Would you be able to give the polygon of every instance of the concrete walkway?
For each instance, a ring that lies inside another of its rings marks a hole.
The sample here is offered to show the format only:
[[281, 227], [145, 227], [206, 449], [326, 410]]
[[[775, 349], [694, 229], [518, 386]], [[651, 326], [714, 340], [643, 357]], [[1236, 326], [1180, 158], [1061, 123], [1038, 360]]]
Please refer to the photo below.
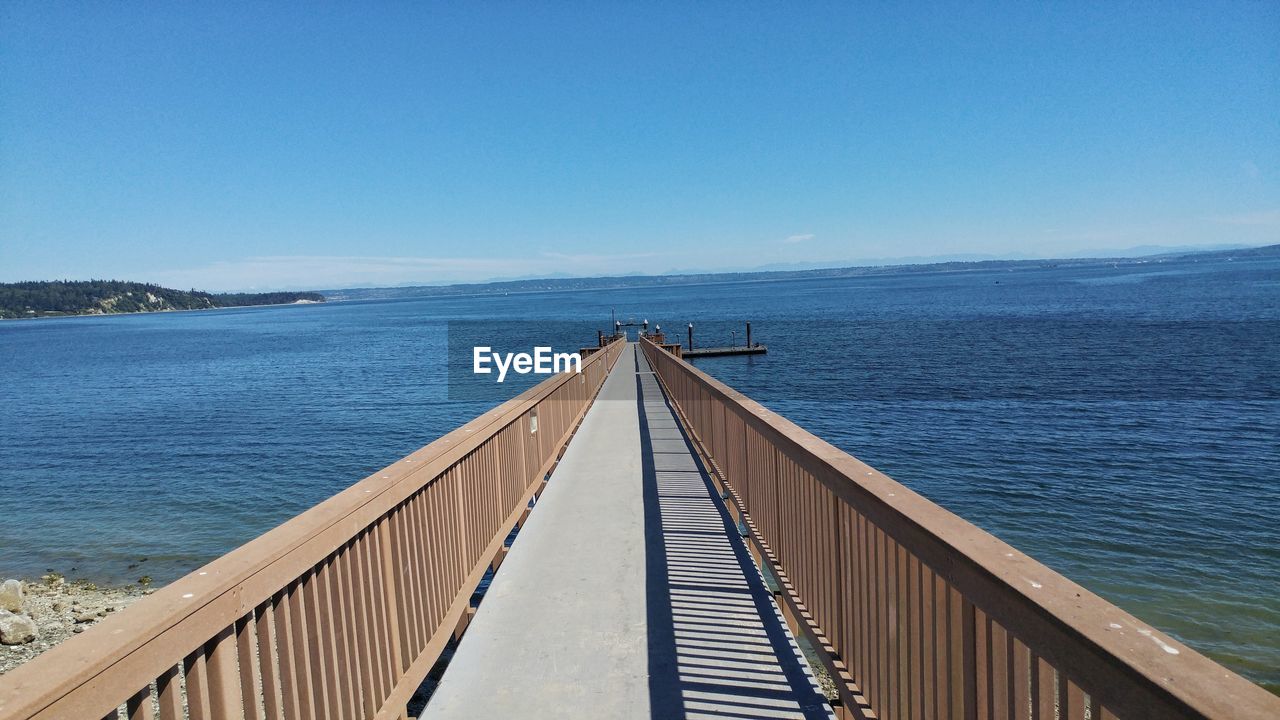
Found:
[[494, 580], [422, 718], [824, 718], [832, 717], [744, 546], [711, 492], [711, 487], [638, 348], [633, 347], [619, 359]]

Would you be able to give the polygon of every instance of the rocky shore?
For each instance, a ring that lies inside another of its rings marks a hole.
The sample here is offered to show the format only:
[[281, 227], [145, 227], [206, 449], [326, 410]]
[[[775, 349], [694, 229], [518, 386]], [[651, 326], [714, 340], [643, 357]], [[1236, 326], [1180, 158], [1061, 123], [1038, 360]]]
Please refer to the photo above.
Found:
[[111, 613], [118, 611], [154, 591], [145, 577], [141, 583], [119, 587], [102, 587], [86, 581], [68, 582], [58, 574], [49, 574], [36, 581], [5, 580], [0, 586], [0, 676], [93, 625]]

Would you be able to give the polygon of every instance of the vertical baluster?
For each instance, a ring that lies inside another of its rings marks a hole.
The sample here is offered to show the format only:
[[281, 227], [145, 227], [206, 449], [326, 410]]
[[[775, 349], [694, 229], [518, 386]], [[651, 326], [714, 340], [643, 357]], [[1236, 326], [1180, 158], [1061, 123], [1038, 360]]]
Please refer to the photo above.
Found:
[[991, 620], [981, 609], [975, 609], [974, 631], [975, 635], [975, 684], [977, 717], [986, 720], [994, 720], [994, 712], [991, 701], [993, 694], [992, 657], [991, 636]]
[[940, 714], [937, 709], [939, 677], [936, 638], [937, 633], [934, 600], [936, 593], [936, 576], [926, 564], [920, 562], [921, 611], [920, 615], [922, 689], [921, 717], [930, 720], [937, 719]]
[[[428, 535], [433, 561], [442, 571], [438, 576], [433, 591], [437, 598], [437, 626], [442, 622], [450, 607], [453, 599], [463, 580], [456, 563], [458, 556], [452, 545], [455, 541], [449, 524], [455, 515], [452, 503], [452, 486], [440, 485], [432, 496], [429, 508]], [[516, 437], [514, 433], [507, 433], [506, 442], [512, 477], [512, 512], [524, 496], [524, 481], [521, 454], [516, 452]]]
[[374, 698], [375, 693], [373, 669], [376, 654], [372, 647], [372, 639], [365, 612], [367, 585], [361, 581], [361, 548], [364, 542], [364, 535], [359, 533], [349, 546], [344, 565], [343, 581], [347, 597], [352, 659], [358, 674], [357, 716], [371, 718], [375, 709]]
[[[434, 585], [436, 565], [434, 555], [434, 549], [429, 541], [429, 526], [425, 519], [425, 506], [430, 488], [421, 491], [414, 497], [410, 509], [411, 525], [419, 564], [416, 575], [419, 588], [419, 594], [422, 600], [421, 633], [423, 648], [433, 634], [443, 614], [443, 609], [439, 607]], [[481, 462], [485, 463], [493, 458], [493, 453], [486, 451], [481, 454]], [[496, 488], [489, 488], [497, 500]], [[481, 448], [490, 447], [491, 441]]]
[[979, 682], [977, 658], [976, 615], [976, 608], [953, 588], [952, 592], [955, 611], [953, 615], [953, 635], [958, 641], [958, 667], [960, 674], [956, 684], [955, 696], [960, 700], [958, 712], [954, 716], [968, 720], [974, 720], [978, 717], [977, 702], [979, 691]]
[[[406, 668], [417, 654], [417, 626], [415, 620], [419, 615], [415, 586], [410, 575], [414, 562], [406, 528], [405, 504], [401, 503], [387, 518], [388, 525], [391, 532], [391, 550], [395, 559], [394, 572], [395, 588], [398, 594], [397, 603], [399, 610], [398, 624], [400, 631], [400, 641], [403, 653], [403, 662]], [[401, 668], [396, 672], [396, 677], [406, 669]]]
[[887, 581], [889, 600], [888, 612], [890, 620], [890, 685], [889, 692], [890, 702], [887, 707], [889, 717], [898, 720], [906, 720], [907, 667], [905, 628], [906, 613], [905, 604], [906, 600], [904, 560], [904, 549], [894, 540], [890, 539], [888, 546], [887, 569], [888, 574]]
[[298, 716], [310, 720], [324, 720], [323, 706], [317, 703], [316, 690], [319, 679], [319, 670], [314, 667], [312, 647], [315, 643], [315, 636], [309, 631], [313, 624], [308, 621], [310, 610], [308, 606], [306, 582], [309, 576], [305, 575], [294, 583], [289, 592], [289, 608], [290, 634], [294, 654], [292, 660], [293, 675], [298, 705]]
[[1011, 717], [1015, 720], [1031, 720], [1032, 714], [1032, 701], [1031, 696], [1032, 676], [1031, 672], [1032, 656], [1027, 646], [1010, 634], [1011, 656], [1013, 667], [1010, 677], [1012, 678], [1012, 706]]
[[303, 707], [301, 683], [301, 677], [304, 671], [301, 659], [305, 654], [301, 649], [301, 641], [295, 641], [295, 621], [293, 617], [298, 582], [294, 582], [284, 591], [279, 594], [273, 608], [281, 686], [282, 714], [291, 720], [295, 718], [311, 718], [310, 712]]
[[1012, 692], [1012, 674], [1010, 670], [1012, 662], [1012, 639], [1002, 626], [988, 618], [990, 663], [991, 672], [990, 677], [991, 692], [989, 701], [992, 709], [991, 716], [996, 720], [1011, 720]]
[[385, 605], [392, 662], [391, 666], [392, 672], [388, 675], [389, 687], [394, 687], [396, 680], [406, 667], [402, 650], [400, 635], [402, 628], [400, 621], [399, 590], [395, 587], [394, 562], [390, 545], [392, 537], [389, 526], [389, 515], [380, 524], [380, 534], [377, 539], [379, 547], [380, 563], [380, 579], [384, 589]]
[[239, 717], [242, 713], [239, 674], [236, 664], [236, 646], [234, 626], [229, 626], [221, 631], [206, 644], [207, 663], [206, 668], [208, 682], [210, 711], [215, 718]]
[[384, 586], [382, 576], [382, 566], [380, 546], [381, 538], [380, 525], [374, 524], [366, 535], [364, 553], [362, 559], [365, 566], [365, 574], [369, 584], [366, 608], [375, 641], [377, 663], [374, 668], [377, 685], [377, 699], [376, 706], [380, 707], [391, 690], [393, 654], [391, 631], [386, 602], [389, 592]]
[[126, 717], [130, 720], [151, 720], [155, 717], [150, 684], [132, 696], [126, 703]]
[[327, 608], [323, 598], [323, 581], [322, 574], [325, 562], [321, 562], [304, 581], [302, 588], [305, 611], [307, 620], [306, 629], [310, 664], [313, 701], [318, 720], [328, 720], [336, 715], [336, 704], [331, 696], [330, 691], [334, 670], [329, 659], [329, 643], [327, 621]]
[[359, 605], [363, 618], [363, 635], [365, 639], [368, 675], [367, 690], [374, 710], [381, 706], [387, 692], [384, 671], [384, 662], [389, 652], [384, 631], [378, 619], [378, 608], [380, 592], [376, 577], [370, 564], [370, 555], [375, 539], [375, 531], [372, 527], [365, 532], [356, 545], [356, 582], [360, 600]]
[[187, 704], [187, 712], [190, 720], [213, 720], [210, 708], [206, 668], [205, 647], [200, 647], [184, 659], [184, 674]]
[[891, 717], [889, 708], [891, 704], [889, 685], [891, 662], [887, 637], [890, 625], [887, 610], [888, 604], [886, 550], [886, 537], [880, 528], [869, 523], [873, 541], [872, 559], [873, 565], [873, 604], [872, 631], [874, 639], [875, 654], [873, 658], [876, 692], [875, 707], [887, 720]]
[[257, 639], [258, 662], [263, 696], [264, 717], [268, 720], [282, 720], [283, 716], [282, 696], [280, 674], [277, 661], [277, 646], [274, 605], [279, 599], [269, 599], [258, 607], [255, 628]]
[[865, 517], [857, 513], [856, 520], [859, 550], [857, 555], [858, 559], [860, 579], [858, 620], [860, 653], [862, 668], [859, 679], [863, 693], [873, 704], [878, 703], [878, 686], [876, 682], [877, 667], [875, 658], [874, 629], [874, 567], [872, 550], [873, 536]]
[[922, 614], [923, 594], [920, 563], [914, 555], [908, 554], [906, 567], [907, 575], [909, 643], [908, 650], [910, 669], [909, 715], [912, 720], [921, 720], [924, 703], [924, 664], [922, 626]]
[[363, 718], [363, 675], [361, 669], [363, 655], [358, 648], [360, 642], [355, 613], [355, 600], [350, 577], [352, 570], [354, 551], [354, 541], [349, 541], [339, 554], [338, 572], [334, 581], [338, 588], [340, 600], [340, 618], [343, 628], [344, 649], [349, 691], [348, 703], [349, 713], [352, 718]]
[[1086, 711], [1086, 696], [1082, 689], [1060, 673], [1060, 685], [1065, 685], [1065, 702], [1061, 707], [1060, 714], [1061, 720], [1084, 720]]
[[1057, 693], [1056, 688], [1056, 669], [1045, 660], [1035, 656], [1032, 667], [1034, 676], [1031, 683], [1031, 688], [1033, 695], [1032, 706], [1036, 720], [1056, 720]]
[[416, 655], [416, 642], [414, 638], [414, 629], [410, 619], [416, 612], [416, 605], [413, 601], [411, 591], [411, 583], [407, 581], [405, 568], [410, 564], [403, 527], [403, 506], [392, 511], [385, 520], [388, 532], [387, 545], [393, 559], [393, 563], [386, 573], [387, 579], [396, 593], [396, 597], [398, 640], [402, 653], [400, 664], [393, 677], [398, 677], [407, 667], [411, 658]]
[[183, 705], [181, 679], [178, 666], [174, 666], [165, 671], [157, 680], [156, 685], [157, 689], [159, 713], [161, 720], [183, 720], [185, 714]]
[[321, 575], [320, 600], [325, 623], [326, 645], [326, 661], [330, 669], [327, 691], [332, 716], [336, 718], [350, 718], [351, 704], [351, 675], [345, 651], [345, 628], [343, 624], [343, 603], [337, 580], [340, 551], [332, 555], [324, 567]]
[[950, 633], [950, 587], [941, 576], [935, 576], [934, 610], [936, 681], [936, 717], [940, 720], [950, 720], [955, 717], [953, 710], [952, 695], [954, 691], [951, 684], [952, 678], [952, 645]]
[[238, 666], [239, 670], [239, 683], [241, 690], [241, 702], [245, 720], [262, 720], [264, 716], [262, 701], [263, 688], [261, 674], [255, 662], [255, 637], [257, 633], [254, 612], [250, 613], [236, 622], [235, 627]]

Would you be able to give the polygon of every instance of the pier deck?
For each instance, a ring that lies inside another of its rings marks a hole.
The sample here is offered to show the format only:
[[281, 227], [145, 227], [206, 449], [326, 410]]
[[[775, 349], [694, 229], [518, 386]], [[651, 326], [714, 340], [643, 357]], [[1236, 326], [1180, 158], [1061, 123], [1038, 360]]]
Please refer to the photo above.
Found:
[[711, 488], [642, 354], [629, 347], [620, 357], [487, 592], [423, 717], [622, 718], [827, 718], [831, 714], [750, 557]]

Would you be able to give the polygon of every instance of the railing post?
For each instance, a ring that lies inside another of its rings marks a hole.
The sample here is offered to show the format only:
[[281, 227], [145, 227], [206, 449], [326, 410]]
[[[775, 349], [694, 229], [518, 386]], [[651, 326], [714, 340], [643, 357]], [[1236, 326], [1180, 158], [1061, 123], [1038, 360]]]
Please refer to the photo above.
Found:
[[977, 710], [978, 686], [976, 628], [976, 617], [975, 606], [967, 599], [961, 599], [961, 634], [963, 679], [961, 687], [964, 720], [976, 720], [978, 714]]
[[397, 582], [391, 544], [392, 537], [389, 529], [390, 515], [383, 517], [378, 528], [380, 539], [379, 546], [384, 578], [383, 588], [388, 610], [388, 625], [390, 633], [391, 651], [396, 678], [404, 671], [402, 641], [399, 628], [400, 612], [397, 596]]

